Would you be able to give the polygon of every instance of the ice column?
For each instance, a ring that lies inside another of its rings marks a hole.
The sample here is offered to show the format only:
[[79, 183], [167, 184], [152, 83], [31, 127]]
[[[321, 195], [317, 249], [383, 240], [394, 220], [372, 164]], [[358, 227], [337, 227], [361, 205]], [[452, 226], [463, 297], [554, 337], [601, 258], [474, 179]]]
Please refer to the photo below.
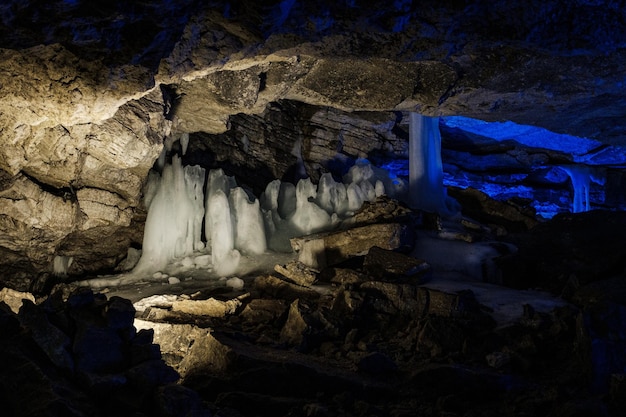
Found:
[[234, 247], [235, 243], [233, 225], [228, 198], [222, 189], [217, 188], [209, 196], [207, 205], [206, 222], [211, 234], [212, 261], [215, 272], [221, 275], [229, 275], [235, 272], [238, 266], [240, 259], [240, 253]]
[[441, 156], [441, 137], [439, 129], [439, 118], [425, 116], [411, 112], [410, 117], [409, 146], [409, 193], [410, 205], [415, 208], [431, 212], [435, 212], [447, 217], [454, 215], [458, 210], [458, 203], [454, 200], [447, 197], [443, 182], [443, 168]]
[[165, 165], [161, 176], [151, 176], [149, 180], [155, 182], [149, 185], [156, 190], [149, 204], [144, 233], [142, 256], [134, 272], [146, 273], [161, 270], [174, 258], [190, 254], [202, 243], [200, 239], [202, 212], [202, 188], [204, 184], [204, 169], [197, 167], [183, 167], [179, 156], [173, 156], [171, 165]]
[[267, 248], [265, 229], [258, 200], [253, 197], [253, 201], [249, 200], [248, 195], [243, 188], [237, 187], [231, 191], [229, 199], [234, 215], [235, 225], [235, 247], [240, 250], [245, 254], [259, 255], [265, 252]]

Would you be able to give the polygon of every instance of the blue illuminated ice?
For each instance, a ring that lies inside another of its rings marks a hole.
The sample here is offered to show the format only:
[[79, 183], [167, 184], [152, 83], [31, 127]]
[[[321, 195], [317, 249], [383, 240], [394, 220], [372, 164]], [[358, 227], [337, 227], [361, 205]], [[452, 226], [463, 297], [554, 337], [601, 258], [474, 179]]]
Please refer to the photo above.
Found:
[[443, 167], [441, 155], [441, 137], [439, 129], [439, 118], [423, 116], [417, 113], [410, 113], [409, 146], [409, 181], [410, 203], [412, 207], [430, 212], [436, 212], [445, 217], [450, 217], [456, 214], [460, 209], [457, 202], [447, 196], [443, 183]]
[[568, 165], [559, 167], [562, 169], [568, 174], [572, 183], [573, 193], [572, 212], [577, 213], [591, 210], [590, 191], [591, 181], [604, 186], [605, 180], [603, 173], [600, 169], [591, 167], [584, 165]]

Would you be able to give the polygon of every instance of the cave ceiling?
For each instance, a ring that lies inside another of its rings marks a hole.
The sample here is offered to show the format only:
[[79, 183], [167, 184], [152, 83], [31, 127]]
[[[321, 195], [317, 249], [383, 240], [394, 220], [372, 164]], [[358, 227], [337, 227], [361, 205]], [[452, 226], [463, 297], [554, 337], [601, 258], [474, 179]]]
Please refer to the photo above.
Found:
[[269, 102], [285, 98], [347, 110], [407, 110], [432, 115], [464, 115], [492, 121], [509, 120], [613, 143], [624, 143], [623, 117], [626, 104], [624, 93], [626, 18], [619, 2], [578, 0], [571, 2], [474, 1], [316, 2], [296, 1], [204, 2], [191, 0], [144, 2], [66, 1], [3, 2], [1, 35], [4, 120], [10, 108], [29, 109], [13, 117], [13, 125], [73, 125], [107, 120], [122, 104], [139, 98], [160, 84], [172, 87], [178, 119], [174, 127], [184, 131], [220, 132], [226, 129], [228, 116], [239, 113], [259, 114]]

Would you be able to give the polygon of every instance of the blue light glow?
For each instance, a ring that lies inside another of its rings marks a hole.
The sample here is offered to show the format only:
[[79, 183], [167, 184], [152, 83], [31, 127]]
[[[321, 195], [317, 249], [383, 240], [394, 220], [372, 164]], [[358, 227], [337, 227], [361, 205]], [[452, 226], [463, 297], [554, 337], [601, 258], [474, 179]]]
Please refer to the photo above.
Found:
[[568, 135], [555, 133], [545, 129], [533, 126], [523, 125], [508, 121], [504, 122], [486, 122], [481, 120], [460, 116], [448, 116], [442, 118], [443, 123], [452, 128], [458, 128], [465, 131], [473, 133], [499, 141], [511, 140], [528, 147], [545, 149], [564, 152], [573, 156], [575, 162], [579, 162], [576, 158], [585, 159], [584, 156], [601, 147], [602, 143], [595, 140]]

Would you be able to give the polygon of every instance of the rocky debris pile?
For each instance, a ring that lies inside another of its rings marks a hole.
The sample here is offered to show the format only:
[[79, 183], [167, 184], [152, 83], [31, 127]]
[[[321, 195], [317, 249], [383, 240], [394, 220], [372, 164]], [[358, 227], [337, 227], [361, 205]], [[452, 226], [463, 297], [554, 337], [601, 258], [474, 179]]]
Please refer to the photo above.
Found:
[[[178, 384], [179, 374], [164, 362], [158, 345], [153, 344], [153, 330], [136, 330], [134, 324], [135, 310], [130, 301], [119, 297], [106, 297], [84, 289], [71, 295], [64, 302], [59, 291], [36, 305], [29, 294], [3, 290], [0, 305], [0, 393], [4, 416], [97, 416], [211, 416], [195, 392]], [[16, 315], [17, 299], [23, 304]]]
[[[166, 361], [180, 373], [183, 385], [193, 389], [210, 404], [216, 415], [241, 416], [404, 416], [533, 415], [570, 416], [580, 413], [600, 416], [619, 407], [619, 392], [623, 392], [623, 378], [613, 374], [612, 395], [601, 398], [588, 382], [598, 376], [590, 349], [593, 344], [586, 323], [586, 314], [574, 306], [563, 303], [551, 309], [525, 304], [514, 320], [503, 322], [495, 319], [496, 310], [481, 301], [472, 290], [454, 290], [429, 286], [429, 264], [393, 250], [372, 247], [367, 253], [317, 271], [298, 262], [277, 266], [275, 272], [254, 278], [241, 292], [204, 294], [186, 298], [186, 304], [198, 306], [183, 312], [177, 308], [175, 299], [146, 306], [135, 325], [142, 329], [153, 329]], [[214, 308], [216, 304], [235, 306], [216, 316]]]

